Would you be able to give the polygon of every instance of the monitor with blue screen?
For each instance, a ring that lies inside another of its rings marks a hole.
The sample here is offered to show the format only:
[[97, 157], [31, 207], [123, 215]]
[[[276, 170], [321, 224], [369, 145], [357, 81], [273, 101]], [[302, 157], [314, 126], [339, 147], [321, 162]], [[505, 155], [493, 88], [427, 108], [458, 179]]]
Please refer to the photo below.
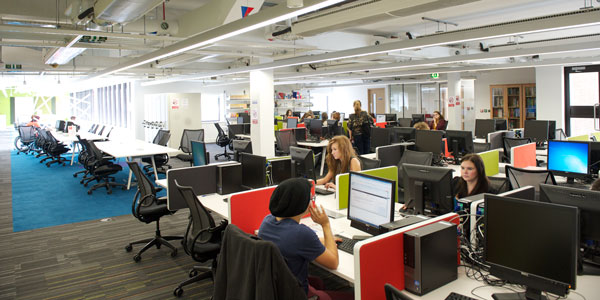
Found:
[[564, 176], [568, 177], [571, 182], [573, 177], [586, 177], [589, 172], [589, 166], [590, 148], [589, 142], [573, 141], [548, 141], [548, 170], [552, 171], [555, 175]]
[[348, 208], [348, 218], [351, 222], [351, 226], [358, 229], [373, 235], [381, 233], [381, 225], [392, 222], [394, 218], [393, 208], [394, 209], [396, 181], [395, 181], [355, 172], [350, 172], [349, 177]]

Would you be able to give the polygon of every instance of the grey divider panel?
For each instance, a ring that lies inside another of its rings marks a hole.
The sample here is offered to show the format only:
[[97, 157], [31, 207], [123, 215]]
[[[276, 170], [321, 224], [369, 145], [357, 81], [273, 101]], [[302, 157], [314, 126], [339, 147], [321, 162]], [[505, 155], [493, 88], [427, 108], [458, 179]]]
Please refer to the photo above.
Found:
[[217, 165], [204, 165], [206, 166], [188, 167], [189, 168], [172, 169], [167, 171], [167, 205], [169, 210], [176, 210], [184, 208], [187, 208], [187, 204], [177, 189], [175, 183], [175, 179], [181, 186], [191, 186], [193, 189], [196, 195], [200, 195], [216, 193], [217, 189]]

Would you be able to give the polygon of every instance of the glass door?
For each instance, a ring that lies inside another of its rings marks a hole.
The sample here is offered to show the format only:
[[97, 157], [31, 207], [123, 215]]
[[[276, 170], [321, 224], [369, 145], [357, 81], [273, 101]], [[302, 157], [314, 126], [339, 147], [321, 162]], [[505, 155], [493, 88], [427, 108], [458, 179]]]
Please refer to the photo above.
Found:
[[587, 134], [591, 132], [600, 130], [598, 119], [600, 115], [600, 91], [600, 65], [595, 65], [591, 66], [565, 67], [565, 127], [567, 136], [573, 136]]

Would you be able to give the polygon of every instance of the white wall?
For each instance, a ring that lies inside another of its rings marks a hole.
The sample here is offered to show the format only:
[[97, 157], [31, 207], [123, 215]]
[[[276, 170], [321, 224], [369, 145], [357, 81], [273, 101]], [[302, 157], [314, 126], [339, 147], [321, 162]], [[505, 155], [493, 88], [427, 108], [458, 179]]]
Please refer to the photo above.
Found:
[[[524, 68], [522, 69], [496, 70], [495, 71], [483, 72], [477, 73], [475, 83], [475, 118], [484, 119], [490, 119], [490, 112], [482, 113], [482, 109], [490, 110], [490, 85], [505, 84], [515, 84], [536, 83], [536, 73], [534, 68]], [[536, 88], [539, 92], [539, 87]]]
[[368, 89], [379, 88], [385, 88], [385, 94], [386, 112], [389, 112], [389, 91], [387, 85], [383, 85], [379, 86], [372, 86], [338, 87], [311, 89], [311, 93], [326, 94], [328, 95], [329, 113], [335, 110], [336, 111], [344, 113], [347, 118], [350, 114], [354, 113], [353, 106], [353, 102], [356, 100], [360, 100], [362, 104], [362, 108], [366, 111], [368, 108]]
[[537, 119], [546, 120], [556, 120], [556, 128], [564, 128], [564, 113], [565, 109], [564, 104], [564, 79], [563, 66], [550, 66], [546, 67], [535, 67], [536, 83], [536, 107]]

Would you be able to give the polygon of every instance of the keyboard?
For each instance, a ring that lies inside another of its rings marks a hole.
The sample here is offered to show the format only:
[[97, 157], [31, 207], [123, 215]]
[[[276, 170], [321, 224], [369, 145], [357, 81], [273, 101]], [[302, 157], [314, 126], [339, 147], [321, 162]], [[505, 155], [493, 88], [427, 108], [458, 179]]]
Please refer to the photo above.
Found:
[[325, 195], [329, 195], [335, 193], [335, 191], [334, 190], [321, 188], [315, 187], [315, 192], [316, 194]]
[[354, 254], [353, 253], [354, 246], [359, 240], [350, 239], [342, 236], [338, 236], [336, 235], [337, 238], [341, 238], [342, 240], [342, 242], [338, 244], [337, 245], [338, 249], [342, 251], [346, 252], [350, 254]]
[[447, 300], [478, 300], [478, 299], [468, 296], [463, 295], [456, 293], [452, 292], [444, 299]]

